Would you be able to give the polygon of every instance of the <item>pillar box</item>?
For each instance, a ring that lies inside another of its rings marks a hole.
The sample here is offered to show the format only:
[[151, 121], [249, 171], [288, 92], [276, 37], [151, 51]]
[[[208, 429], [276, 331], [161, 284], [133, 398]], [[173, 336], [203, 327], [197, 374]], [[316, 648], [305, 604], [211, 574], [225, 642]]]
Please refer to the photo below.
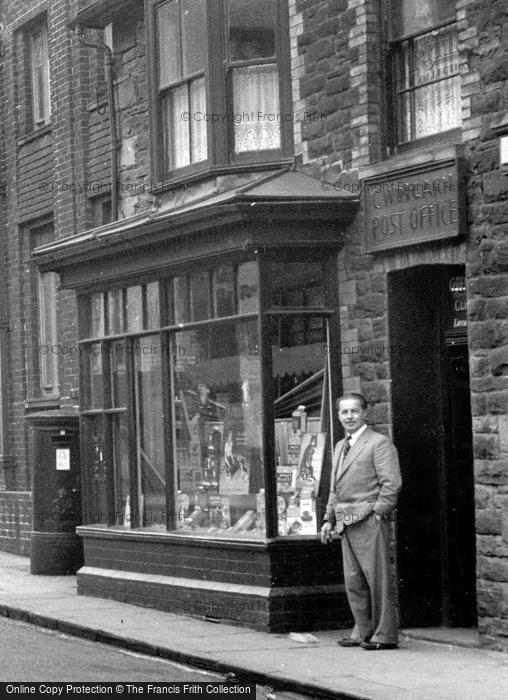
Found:
[[53, 410], [31, 414], [27, 418], [32, 430], [33, 457], [31, 556], [31, 573], [37, 575], [62, 575], [75, 573], [83, 562], [82, 546], [80, 538], [75, 534], [75, 528], [82, 523], [79, 436], [79, 416], [71, 411]]

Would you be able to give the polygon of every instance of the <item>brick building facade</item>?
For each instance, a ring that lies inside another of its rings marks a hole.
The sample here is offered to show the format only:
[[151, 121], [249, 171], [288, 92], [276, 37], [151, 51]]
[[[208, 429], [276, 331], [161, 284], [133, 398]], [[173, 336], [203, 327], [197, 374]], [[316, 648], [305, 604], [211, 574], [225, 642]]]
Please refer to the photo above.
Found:
[[[85, 564], [78, 577], [80, 591], [281, 630], [348, 624], [339, 564], [326, 567], [316, 537], [287, 535], [291, 495], [277, 502], [277, 465], [282, 465], [280, 437], [298, 404], [306, 404], [309, 430], [338, 438], [338, 427], [322, 407], [342, 390], [361, 390], [368, 399], [371, 425], [393, 436], [401, 454], [404, 482], [394, 554], [399, 569], [401, 619], [404, 626], [478, 626], [483, 644], [507, 650], [508, 358], [507, 180], [499, 143], [508, 130], [508, 14], [503, 2], [471, 0], [418, 4], [361, 0], [280, 1], [274, 30], [239, 3], [219, 3], [202, 23], [214, 38], [205, 61], [186, 47], [206, 40], [197, 30], [201, 2], [181, 2], [182, 14], [175, 25], [176, 2], [58, 2], [2, 3], [3, 214], [0, 322], [2, 361], [0, 547], [28, 554], [27, 496], [33, 467], [27, 413], [61, 407], [81, 410]], [[197, 479], [192, 449], [225, 454], [229, 427], [250, 470], [248, 491], [212, 483], [193, 490], [186, 479]], [[204, 419], [210, 445], [181, 436], [198, 386], [215, 367], [210, 397], [230, 411]], [[227, 352], [214, 350], [213, 328], [226, 330], [224, 318], [243, 327], [247, 337]], [[256, 263], [261, 284], [257, 341], [246, 314], [255, 313], [238, 291], [255, 287], [249, 265]], [[226, 536], [210, 517], [227, 499], [232, 528], [250, 513], [255, 522]], [[256, 111], [282, 115], [238, 124], [231, 115], [255, 109], [241, 81], [263, 93]], [[135, 359], [134, 346], [158, 346], [162, 361]], [[249, 433], [255, 401], [261, 404], [260, 437]], [[324, 485], [308, 498], [318, 524]], [[293, 268], [305, 293], [296, 304], [289, 278]], [[237, 385], [221, 376], [224, 361], [239, 371]], [[199, 285], [208, 285], [212, 301], [199, 311]], [[183, 317], [175, 300], [180, 285], [186, 289]], [[54, 317], [43, 290], [50, 296], [58, 273]], [[179, 57], [159, 38], [170, 31]], [[205, 510], [209, 532], [191, 517]], [[206, 355], [199, 323], [210, 328]], [[93, 360], [95, 348], [109, 348], [101, 362]], [[47, 357], [39, 351], [48, 341], [57, 349]], [[222, 431], [220, 448], [212, 447], [214, 430]], [[147, 385], [155, 412], [148, 414]], [[180, 508], [190, 523], [180, 528]], [[173, 415], [174, 429], [159, 417]], [[323, 483], [331, 465], [324, 456]], [[202, 115], [186, 124], [182, 114]], [[49, 82], [44, 77], [44, 55], [49, 66]], [[158, 396], [158, 385], [175, 387]], [[112, 342], [123, 344], [115, 359]], [[227, 301], [230, 287], [241, 295]], [[122, 321], [113, 325], [118, 303]]]

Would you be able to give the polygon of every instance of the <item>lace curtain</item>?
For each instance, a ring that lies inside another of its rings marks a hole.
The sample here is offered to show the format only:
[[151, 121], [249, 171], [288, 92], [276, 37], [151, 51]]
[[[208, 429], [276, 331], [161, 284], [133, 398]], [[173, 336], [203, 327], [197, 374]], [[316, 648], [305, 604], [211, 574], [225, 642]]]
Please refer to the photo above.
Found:
[[234, 69], [232, 79], [233, 85], [234, 131], [235, 153], [254, 151], [280, 149], [280, 121], [282, 117], [279, 109], [278, 76], [276, 64], [265, 64], [263, 65], [253, 65]]
[[205, 160], [207, 156], [206, 105], [205, 82], [203, 77], [171, 90], [164, 99], [166, 150], [168, 162], [168, 168], [172, 170]]

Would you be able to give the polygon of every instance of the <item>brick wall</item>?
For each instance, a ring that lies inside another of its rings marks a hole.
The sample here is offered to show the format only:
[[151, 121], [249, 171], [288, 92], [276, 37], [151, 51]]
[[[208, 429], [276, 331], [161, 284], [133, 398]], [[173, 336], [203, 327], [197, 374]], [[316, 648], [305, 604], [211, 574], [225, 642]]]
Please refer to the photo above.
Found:
[[468, 259], [468, 305], [470, 348], [470, 361], [476, 482], [478, 595], [479, 622], [484, 642], [493, 648], [508, 650], [508, 177], [499, 168], [499, 138], [492, 129], [508, 113], [508, 46], [505, 39], [508, 26], [508, 10], [506, 3], [496, 0], [489, 2], [459, 2], [459, 12], [464, 24], [462, 40], [468, 52], [471, 68], [470, 78], [467, 82], [467, 117], [464, 122], [464, 134], [467, 139], [470, 170], [469, 189], [470, 245]]
[[0, 491], [0, 548], [1, 550], [25, 556], [29, 556], [31, 521], [31, 494], [28, 492], [16, 492]]

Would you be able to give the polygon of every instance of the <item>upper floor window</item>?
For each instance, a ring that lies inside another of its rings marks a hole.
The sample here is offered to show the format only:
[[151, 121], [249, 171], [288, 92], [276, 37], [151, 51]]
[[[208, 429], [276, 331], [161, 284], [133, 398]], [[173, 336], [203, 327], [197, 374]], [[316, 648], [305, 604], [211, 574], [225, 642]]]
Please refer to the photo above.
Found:
[[32, 128], [36, 129], [49, 123], [51, 114], [49, 60], [47, 25], [43, 20], [29, 27], [26, 34], [28, 61], [30, 79]]
[[287, 9], [285, 0], [259, 0], [255, 4], [248, 0], [151, 0], [153, 11], [151, 18], [154, 53], [154, 156], [159, 177], [171, 176], [176, 170], [182, 174], [211, 165], [250, 161], [264, 162], [277, 161], [291, 153], [291, 105], [285, 103], [285, 77], [289, 85]]
[[460, 82], [454, 0], [393, 0], [391, 21], [392, 33], [394, 96], [396, 123], [396, 140], [398, 145], [451, 130], [461, 125]]

